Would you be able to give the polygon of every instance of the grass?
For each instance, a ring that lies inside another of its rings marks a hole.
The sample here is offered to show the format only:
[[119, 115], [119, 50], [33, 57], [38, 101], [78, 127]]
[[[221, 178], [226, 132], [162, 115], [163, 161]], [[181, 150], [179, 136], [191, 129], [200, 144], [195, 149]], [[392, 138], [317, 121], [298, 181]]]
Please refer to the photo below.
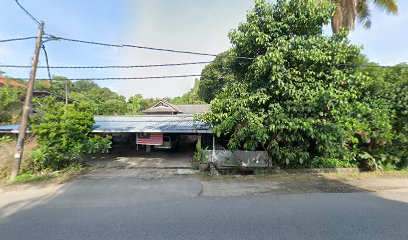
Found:
[[6, 178], [0, 179], [0, 186], [4, 186], [24, 184], [49, 183], [47, 182], [58, 183], [62, 183], [68, 181], [77, 176], [85, 173], [89, 171], [90, 169], [79, 164], [72, 164], [63, 170], [54, 172], [47, 171], [45, 172], [36, 172], [24, 170], [17, 176], [15, 180], [11, 182], [8, 177]]
[[308, 181], [315, 180], [323, 178], [342, 180], [353, 180], [373, 178], [408, 178], [408, 169], [401, 170], [396, 170], [384, 171], [372, 172], [350, 173], [290, 173], [266, 174], [244, 175], [228, 175], [212, 176], [208, 174], [204, 173], [198, 173], [196, 176], [200, 179], [205, 181], [234, 182], [269, 181]]
[[32, 183], [47, 181], [55, 178], [59, 176], [59, 174], [52, 174], [40, 175], [27, 172], [28, 173], [24, 173], [17, 176], [13, 183], [21, 184]]

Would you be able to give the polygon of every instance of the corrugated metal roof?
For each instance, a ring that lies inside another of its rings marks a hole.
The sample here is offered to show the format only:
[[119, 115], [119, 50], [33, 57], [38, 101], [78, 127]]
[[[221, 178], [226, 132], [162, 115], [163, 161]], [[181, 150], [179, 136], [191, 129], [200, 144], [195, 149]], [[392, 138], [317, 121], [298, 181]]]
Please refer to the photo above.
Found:
[[19, 126], [21, 125], [6, 125], [4, 126], [0, 126], [0, 133], [18, 133], [19, 129]]
[[152, 132], [175, 133], [211, 133], [209, 126], [201, 122], [195, 120], [193, 116], [172, 115], [168, 116], [164, 115], [165, 116], [140, 115], [142, 116], [95, 116], [95, 123], [93, 127], [93, 132]]
[[[120, 133], [152, 132], [173, 133], [211, 133], [209, 126], [199, 121], [196, 121], [193, 116], [183, 115], [165, 115], [161, 116], [143, 115], [138, 116], [94, 116], [95, 123], [93, 126], [93, 132]], [[7, 133], [18, 133], [19, 125], [9, 125], [5, 126], [0, 126], [0, 132]]]
[[210, 105], [208, 104], [188, 104], [186, 105], [174, 105], [184, 114], [191, 114], [204, 113], [209, 111], [210, 109]]

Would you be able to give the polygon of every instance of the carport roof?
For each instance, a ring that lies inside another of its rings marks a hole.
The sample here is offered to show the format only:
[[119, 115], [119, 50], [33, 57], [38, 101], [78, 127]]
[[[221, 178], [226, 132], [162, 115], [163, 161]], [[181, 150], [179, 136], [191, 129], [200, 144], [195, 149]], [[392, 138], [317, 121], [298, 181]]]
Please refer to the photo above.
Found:
[[94, 116], [95, 122], [93, 128], [93, 132], [120, 133], [156, 132], [169, 133], [211, 133], [209, 126], [199, 121], [195, 120], [193, 116], [173, 115], [167, 116], [165, 115], [161, 116], [143, 115], [138, 116]]

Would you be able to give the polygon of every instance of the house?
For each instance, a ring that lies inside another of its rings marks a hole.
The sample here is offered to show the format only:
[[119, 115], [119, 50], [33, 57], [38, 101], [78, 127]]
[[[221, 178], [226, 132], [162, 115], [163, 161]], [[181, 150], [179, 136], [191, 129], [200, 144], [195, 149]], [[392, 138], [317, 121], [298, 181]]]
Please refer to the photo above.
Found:
[[210, 108], [210, 104], [199, 104], [181, 105], [177, 105], [168, 103], [164, 101], [160, 101], [151, 107], [143, 111], [143, 113], [151, 115], [175, 115], [179, 114], [190, 115], [199, 114], [207, 112]]
[[2, 88], [6, 86], [20, 88], [25, 90], [26, 88], [27, 90], [27, 86], [22, 83], [19, 82], [14, 80], [8, 79], [6, 77], [2, 76], [0, 76], [0, 88]]
[[210, 144], [212, 140], [212, 133], [209, 125], [203, 123], [196, 119], [195, 115], [207, 112], [210, 108], [209, 104], [197, 105], [177, 105], [171, 104], [165, 101], [160, 101], [144, 111], [144, 115], [128, 116], [95, 116], [95, 123], [93, 127], [94, 134], [111, 135], [115, 143], [125, 142], [140, 146], [145, 146], [148, 152], [152, 144], [156, 148], [169, 148], [176, 143], [179, 144], [191, 144], [203, 138]]
[[[195, 114], [204, 113], [210, 109], [209, 105], [174, 105], [164, 101], [160, 101], [145, 111], [143, 115], [129, 116], [94, 116], [95, 123], [92, 130], [93, 133], [104, 136], [108, 135], [112, 136], [114, 143], [120, 144], [121, 143], [134, 145], [138, 148], [150, 151], [151, 146], [155, 146], [155, 148], [169, 148], [178, 144], [191, 146], [200, 139], [204, 146], [211, 146], [213, 142], [213, 135], [209, 125], [203, 123], [195, 118]], [[11, 126], [1, 126], [0, 133], [18, 133], [18, 124]]]

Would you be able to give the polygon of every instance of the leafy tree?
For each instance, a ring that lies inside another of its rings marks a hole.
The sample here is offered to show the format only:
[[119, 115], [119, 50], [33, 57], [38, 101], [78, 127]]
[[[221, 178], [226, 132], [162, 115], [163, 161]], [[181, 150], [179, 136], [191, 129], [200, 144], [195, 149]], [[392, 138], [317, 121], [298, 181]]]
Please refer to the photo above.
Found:
[[380, 68], [377, 64], [372, 64], [372, 67], [362, 68], [358, 70], [367, 77], [361, 87], [359, 98], [359, 104], [354, 105], [355, 113], [358, 117], [354, 124], [356, 141], [358, 145], [358, 157], [363, 158], [366, 164], [373, 168], [380, 169], [385, 167], [390, 168], [406, 163], [408, 156], [408, 127], [408, 66], [405, 64], [400, 64], [390, 68]]
[[122, 115], [127, 112], [127, 108], [126, 101], [125, 97], [113, 92], [108, 88], [101, 88], [96, 84], [92, 82], [86, 81], [73, 82], [73, 86], [70, 90], [70, 98], [75, 101], [82, 102], [86, 102], [91, 107], [92, 111], [95, 115]]
[[145, 109], [148, 106], [144, 105], [147, 103], [141, 94], [136, 94], [128, 99], [127, 105], [128, 111], [127, 113], [132, 115], [136, 115], [141, 113], [141, 111]]
[[201, 80], [195, 79], [195, 82], [193, 88], [188, 92], [184, 94], [180, 97], [176, 97], [172, 99], [169, 99], [169, 103], [170, 102], [174, 104], [202, 104], [203, 102], [200, 98], [200, 97], [198, 93], [199, 89], [200, 81]]
[[231, 55], [252, 58], [255, 60], [232, 59], [231, 66], [237, 81], [229, 84], [226, 89], [213, 100], [211, 112], [203, 116], [203, 120], [213, 125], [215, 133], [229, 137], [229, 148], [256, 149], [266, 149], [273, 160], [281, 166], [348, 166], [354, 163], [355, 157], [349, 154], [344, 144], [347, 140], [347, 130], [353, 131], [352, 126], [345, 126], [344, 114], [349, 114], [350, 105], [357, 96], [357, 85], [361, 80], [360, 76], [352, 69], [341, 64], [352, 63], [359, 59], [359, 48], [349, 44], [345, 32], [332, 36], [323, 36], [322, 27], [329, 22], [335, 8], [329, 3], [317, 4], [313, 1], [279, 0], [273, 5], [264, 1], [256, 1], [254, 9], [247, 14], [247, 21], [239, 25], [238, 29], [231, 31], [229, 35], [232, 44]]
[[79, 92], [87, 92], [93, 90], [97, 90], [101, 88], [95, 83], [91, 81], [79, 80], [81, 81], [75, 81], [73, 84], [73, 86], [72, 91]]
[[218, 94], [222, 92], [227, 83], [234, 81], [234, 76], [230, 66], [231, 62], [231, 58], [228, 57], [229, 53], [228, 51], [220, 54], [208, 65], [202, 70], [201, 76], [199, 84], [198, 94], [200, 98], [204, 100], [205, 102], [210, 103], [213, 98]]
[[[105, 150], [107, 145], [110, 146], [109, 139], [93, 138], [91, 134], [92, 127], [94, 123], [92, 110], [88, 104], [77, 102], [73, 104], [65, 105], [64, 103], [56, 101], [56, 97], [49, 97], [39, 100], [37, 99], [35, 103], [38, 107], [40, 113], [31, 119], [31, 130], [37, 136], [39, 147], [33, 152], [32, 157], [35, 163], [37, 163], [41, 169], [48, 169], [57, 170], [65, 168], [81, 157], [83, 153], [98, 151], [102, 149]], [[96, 141], [101, 144], [97, 146], [95, 143]]]

